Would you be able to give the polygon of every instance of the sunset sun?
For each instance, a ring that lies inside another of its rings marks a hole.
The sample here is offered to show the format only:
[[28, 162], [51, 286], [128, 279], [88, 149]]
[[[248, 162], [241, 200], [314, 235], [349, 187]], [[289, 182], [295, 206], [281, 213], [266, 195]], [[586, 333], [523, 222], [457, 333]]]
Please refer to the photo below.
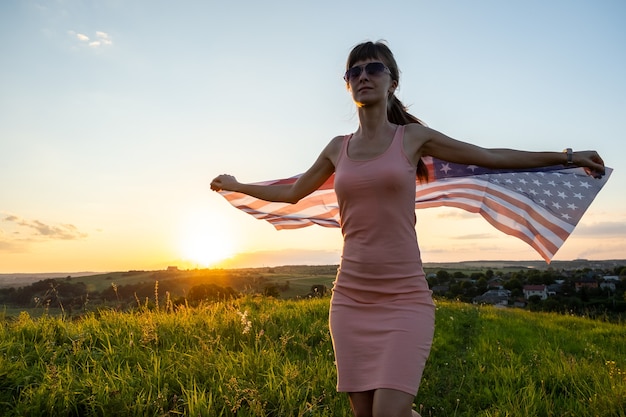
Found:
[[183, 229], [179, 245], [179, 249], [183, 260], [197, 267], [209, 267], [234, 255], [234, 245], [233, 240], [230, 234], [224, 227], [219, 224], [212, 223], [206, 219], [202, 218], [196, 218], [194, 219], [188, 219], [186, 224]]

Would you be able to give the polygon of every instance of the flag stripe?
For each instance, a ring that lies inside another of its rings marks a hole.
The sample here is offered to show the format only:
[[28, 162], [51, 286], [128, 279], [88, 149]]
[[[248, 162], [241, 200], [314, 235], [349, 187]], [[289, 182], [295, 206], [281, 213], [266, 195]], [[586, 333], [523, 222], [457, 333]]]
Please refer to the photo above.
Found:
[[[512, 204], [511, 200], [503, 199], [496, 194], [489, 195], [489, 199], [481, 197], [479, 198], [466, 192], [448, 192], [445, 197], [435, 200], [431, 207], [439, 203], [446, 206], [449, 201], [453, 202], [458, 199], [467, 198], [474, 201], [473, 209], [465, 209], [468, 211], [479, 213], [485, 204], [488, 207], [492, 207], [494, 211], [498, 212], [503, 215], [510, 217], [521, 223], [532, 222], [537, 228], [541, 228], [544, 234], [547, 230], [559, 239], [564, 239], [567, 235], [569, 231], [555, 223], [550, 223], [538, 212], [539, 208], [521, 204], [519, 205]], [[417, 201], [416, 205], [420, 209], [423, 203]]]
[[416, 193], [416, 208], [422, 208], [444, 206], [460, 208], [467, 211], [480, 214], [495, 227], [503, 232], [517, 237], [530, 244], [534, 242], [543, 248], [540, 252], [545, 258], [545, 252], [554, 255], [558, 249], [573, 230], [572, 226], [557, 219], [548, 220], [547, 215], [549, 215], [542, 207], [533, 205], [531, 200], [525, 201], [521, 196], [516, 200], [493, 185], [486, 187], [478, 186], [463, 180], [445, 181], [441, 184], [431, 187], [426, 186]]
[[[503, 208], [518, 212], [523, 218], [530, 217], [535, 221], [557, 234], [562, 239], [572, 232], [568, 224], [557, 219], [548, 219], [549, 214], [539, 206], [521, 196], [513, 197], [492, 184], [487, 187], [481, 186], [474, 183], [463, 180], [441, 180], [442, 184], [420, 188], [416, 192], [416, 205], [422, 200], [432, 199], [434, 196], [441, 195], [453, 200], [458, 197], [465, 197], [474, 199], [479, 203], [488, 201], [489, 198], [494, 198], [501, 203]], [[478, 191], [473, 194], [473, 190]]]
[[516, 237], [530, 244], [534, 242], [544, 248], [539, 252], [544, 256], [546, 252], [554, 255], [563, 241], [558, 239], [554, 240], [547, 239], [542, 237], [538, 228], [531, 224], [521, 227], [520, 223], [516, 223], [513, 218], [505, 215], [500, 211], [498, 206], [496, 209], [486, 208], [478, 208], [474, 201], [467, 203], [459, 200], [439, 204], [432, 202], [420, 206], [419, 208], [438, 207], [444, 206], [458, 208], [474, 213], [478, 213], [497, 229], [505, 233]]
[[[429, 174], [430, 182], [423, 184], [416, 180], [415, 207], [419, 209], [434, 207], [452, 207], [479, 214], [489, 223], [502, 232], [520, 239], [528, 244], [549, 262], [572, 232], [577, 223], [610, 176], [612, 169], [606, 167], [606, 174], [601, 180], [590, 179], [581, 168], [550, 167], [526, 170], [490, 170], [480, 167], [454, 164], [428, 157], [424, 157]], [[340, 227], [339, 207], [334, 189], [334, 174], [317, 190], [295, 204], [268, 202], [236, 192], [220, 191], [230, 204], [260, 220], [266, 220], [278, 230], [302, 228], [316, 224], [325, 227]], [[255, 183], [259, 185], [294, 184], [300, 176], [294, 176], [289, 178]]]

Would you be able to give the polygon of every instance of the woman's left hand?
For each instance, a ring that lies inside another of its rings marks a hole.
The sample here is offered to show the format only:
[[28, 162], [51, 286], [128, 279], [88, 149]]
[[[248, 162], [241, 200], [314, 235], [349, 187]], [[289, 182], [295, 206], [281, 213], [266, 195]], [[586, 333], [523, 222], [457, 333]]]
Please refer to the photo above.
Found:
[[578, 151], [573, 153], [572, 161], [574, 165], [584, 168], [586, 173], [591, 176], [595, 178], [601, 178], [605, 173], [605, 168], [604, 163], [602, 159], [596, 151]]

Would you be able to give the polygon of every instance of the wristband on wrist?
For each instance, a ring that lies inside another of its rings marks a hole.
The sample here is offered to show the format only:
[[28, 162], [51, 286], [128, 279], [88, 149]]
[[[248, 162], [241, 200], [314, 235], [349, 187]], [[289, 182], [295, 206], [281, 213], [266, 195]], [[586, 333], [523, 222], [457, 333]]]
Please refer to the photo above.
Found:
[[566, 153], [566, 166], [570, 166], [573, 165], [573, 152], [572, 148], [567, 148], [562, 152]]

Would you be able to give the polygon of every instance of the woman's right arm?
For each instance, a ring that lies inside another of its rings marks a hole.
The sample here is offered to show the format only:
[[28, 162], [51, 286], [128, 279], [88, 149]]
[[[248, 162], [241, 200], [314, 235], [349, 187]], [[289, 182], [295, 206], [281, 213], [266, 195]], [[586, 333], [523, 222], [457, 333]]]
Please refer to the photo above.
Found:
[[238, 182], [234, 176], [225, 174], [217, 176], [211, 183], [211, 189], [215, 191], [225, 190], [243, 193], [266, 201], [279, 202], [296, 203], [302, 198], [316, 190], [334, 173], [336, 160], [340, 150], [342, 137], [340, 136], [334, 138], [324, 149], [310, 168], [304, 173], [292, 184], [259, 185], [251, 184], [246, 184]]

